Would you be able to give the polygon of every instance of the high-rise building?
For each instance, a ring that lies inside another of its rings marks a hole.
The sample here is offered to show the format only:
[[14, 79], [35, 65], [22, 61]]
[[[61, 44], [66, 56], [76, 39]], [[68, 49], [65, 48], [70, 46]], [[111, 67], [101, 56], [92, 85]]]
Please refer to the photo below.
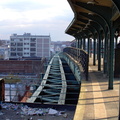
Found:
[[50, 44], [51, 40], [50, 35], [32, 35], [29, 33], [23, 33], [25, 34], [21, 35], [14, 34], [10, 36], [10, 56], [8, 57], [13, 58], [31, 57], [45, 57], [49, 59], [50, 57]]

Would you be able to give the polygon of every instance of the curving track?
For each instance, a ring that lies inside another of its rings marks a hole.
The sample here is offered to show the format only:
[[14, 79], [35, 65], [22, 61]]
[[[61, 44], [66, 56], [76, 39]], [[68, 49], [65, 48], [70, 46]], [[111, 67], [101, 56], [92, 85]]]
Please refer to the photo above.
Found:
[[48, 103], [65, 104], [66, 90], [67, 87], [65, 75], [63, 68], [62, 63], [58, 55], [55, 55], [51, 60], [48, 66], [45, 74], [40, 86], [38, 88], [31, 97], [31, 98], [28, 99], [27, 102], [33, 102]]
[[33, 94], [27, 101], [28, 102], [36, 103], [34, 102], [45, 104], [72, 104], [77, 103], [80, 87], [80, 85], [79, 84], [70, 70], [69, 65], [68, 67], [63, 59], [60, 59], [59, 55], [55, 55], [51, 60], [48, 66], [45, 74], [40, 86], [37, 89]]

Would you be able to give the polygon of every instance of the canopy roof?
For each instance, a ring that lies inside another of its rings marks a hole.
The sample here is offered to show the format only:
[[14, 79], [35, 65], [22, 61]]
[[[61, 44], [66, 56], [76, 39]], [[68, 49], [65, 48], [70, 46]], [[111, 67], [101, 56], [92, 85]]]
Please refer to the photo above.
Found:
[[101, 32], [103, 32], [111, 26], [111, 21], [113, 24], [113, 26], [116, 30], [119, 27], [120, 23], [120, 15], [119, 11], [120, 7], [120, 3], [119, 0], [86, 0], [68, 0], [69, 3], [74, 13], [74, 17], [72, 21], [68, 27], [65, 32], [70, 35], [74, 36], [75, 37], [85, 34], [92, 36], [97, 32], [98, 32], [98, 28]]

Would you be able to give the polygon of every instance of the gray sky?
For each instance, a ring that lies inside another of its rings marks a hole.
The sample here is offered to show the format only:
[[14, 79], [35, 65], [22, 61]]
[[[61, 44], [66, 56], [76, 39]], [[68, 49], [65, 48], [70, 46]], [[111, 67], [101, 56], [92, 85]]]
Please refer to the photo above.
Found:
[[52, 42], [53, 41], [63, 41], [70, 40], [70, 41], [74, 39], [72, 36], [65, 34], [65, 31], [68, 26], [74, 17], [73, 12], [67, 1], [68, 0], [0, 0], [0, 39], [9, 39], [9, 36], [14, 33], [21, 34], [25, 33], [30, 33], [34, 35], [48, 35], [50, 34]]

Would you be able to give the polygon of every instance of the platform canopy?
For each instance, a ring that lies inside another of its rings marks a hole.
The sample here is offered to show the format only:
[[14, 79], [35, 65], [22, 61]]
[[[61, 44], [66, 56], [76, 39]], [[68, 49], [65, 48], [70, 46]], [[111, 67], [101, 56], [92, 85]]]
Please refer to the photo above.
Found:
[[[69, 3], [74, 13], [74, 17], [72, 21], [68, 27], [65, 32], [70, 35], [74, 36], [75, 37], [80, 37], [84, 34], [91, 36], [98, 34], [98, 30], [99, 28], [100, 32], [104, 34], [107, 28], [109, 30], [111, 28], [111, 24], [115, 30], [119, 31], [120, 19], [120, 12], [119, 14], [120, 8], [120, 1], [118, 0], [68, 0]], [[112, 21], [112, 25], [111, 23]]]
[[[118, 42], [118, 36], [120, 36], [120, 1], [118, 0], [68, 0], [69, 3], [74, 13], [74, 17], [72, 21], [67, 28], [65, 32], [66, 33], [75, 37], [76, 43], [76, 47], [82, 49], [86, 49], [85, 43], [87, 37], [88, 43], [87, 48], [88, 55], [90, 52], [90, 43], [89, 43], [93, 38], [94, 43], [93, 52], [93, 65], [97, 64], [96, 63], [96, 59], [98, 60], [98, 71], [101, 71], [101, 56], [105, 56], [102, 58], [104, 59], [103, 68], [104, 73], [108, 75], [109, 77], [109, 89], [113, 89], [114, 69], [114, 45], [116, 43], [116, 46]], [[101, 47], [104, 51], [101, 52]], [[114, 43], [115, 39], [116, 37], [116, 42], [115, 41]], [[97, 58], [96, 58], [96, 56], [97, 53]], [[97, 49], [96, 47], [97, 45]]]

